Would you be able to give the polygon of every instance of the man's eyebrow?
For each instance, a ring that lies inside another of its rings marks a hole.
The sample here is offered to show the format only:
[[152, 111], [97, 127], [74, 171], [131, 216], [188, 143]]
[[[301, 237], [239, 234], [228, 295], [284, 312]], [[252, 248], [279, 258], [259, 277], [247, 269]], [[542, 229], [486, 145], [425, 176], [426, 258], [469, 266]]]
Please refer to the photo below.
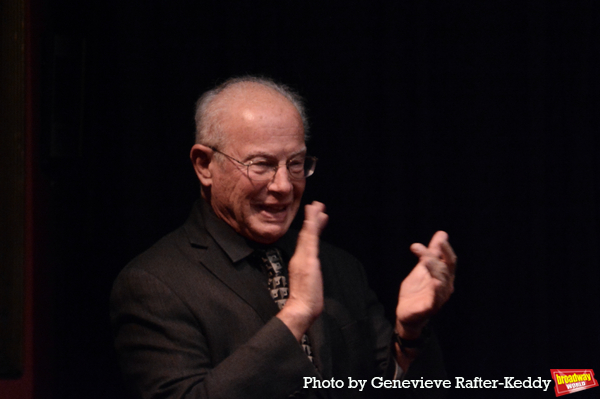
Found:
[[[244, 159], [245, 162], [251, 160], [255, 158], [261, 157], [269, 159], [274, 159], [277, 157], [272, 154], [264, 151], [258, 151], [254, 152], [247, 155]], [[288, 159], [292, 159], [298, 156], [302, 155], [306, 155], [307, 151], [306, 147], [303, 148], [291, 154]]]

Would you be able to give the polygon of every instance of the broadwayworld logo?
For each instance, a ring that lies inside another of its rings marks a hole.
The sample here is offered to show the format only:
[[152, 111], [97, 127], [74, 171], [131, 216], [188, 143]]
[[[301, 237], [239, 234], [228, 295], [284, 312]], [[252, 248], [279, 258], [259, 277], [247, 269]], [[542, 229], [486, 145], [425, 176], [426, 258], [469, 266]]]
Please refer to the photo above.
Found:
[[594, 373], [592, 369], [551, 369], [551, 373], [552, 377], [555, 382], [555, 392], [557, 397], [568, 394], [595, 387], [599, 385], [597, 381], [594, 377]]

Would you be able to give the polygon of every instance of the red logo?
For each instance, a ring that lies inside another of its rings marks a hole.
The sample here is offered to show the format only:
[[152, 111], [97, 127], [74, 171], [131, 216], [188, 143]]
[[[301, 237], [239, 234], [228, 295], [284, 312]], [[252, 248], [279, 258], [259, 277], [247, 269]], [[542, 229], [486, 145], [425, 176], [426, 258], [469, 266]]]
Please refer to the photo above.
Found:
[[551, 374], [555, 384], [555, 392], [557, 397], [560, 396], [599, 386], [598, 381], [594, 378], [594, 373], [592, 369], [551, 369]]

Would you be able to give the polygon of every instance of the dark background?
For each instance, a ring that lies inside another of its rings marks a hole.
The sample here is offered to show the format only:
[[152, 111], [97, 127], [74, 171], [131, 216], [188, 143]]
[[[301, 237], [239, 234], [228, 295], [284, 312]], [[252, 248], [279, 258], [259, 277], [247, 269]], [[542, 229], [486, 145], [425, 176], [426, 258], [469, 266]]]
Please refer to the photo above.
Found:
[[[233, 75], [256, 74], [268, 76], [295, 87], [307, 100], [312, 136], [309, 151], [320, 159], [316, 173], [309, 181], [304, 201], [320, 200], [326, 204], [331, 219], [324, 238], [354, 253], [366, 266], [372, 286], [392, 316], [399, 284], [415, 262], [407, 247], [414, 241], [426, 242], [437, 229], [447, 230], [459, 258], [455, 295], [435, 320], [451, 377], [498, 379], [508, 376], [550, 379], [550, 368], [600, 368], [598, 300], [600, 231], [599, 120], [599, 4], [595, 1], [491, 1], [281, 2], [277, 5], [242, 1], [185, 1], [47, 0], [33, 3], [40, 76], [40, 119], [36, 163], [40, 171], [36, 207], [44, 217], [37, 227], [42, 232], [46, 291], [49, 390], [55, 398], [126, 398], [116, 364], [108, 318], [108, 298], [113, 279], [129, 260], [184, 221], [199, 190], [187, 155], [193, 139], [193, 103], [203, 91]], [[451, 390], [452, 397], [553, 397], [552, 392], [503, 390]], [[598, 395], [597, 389], [577, 394], [580, 398]]]

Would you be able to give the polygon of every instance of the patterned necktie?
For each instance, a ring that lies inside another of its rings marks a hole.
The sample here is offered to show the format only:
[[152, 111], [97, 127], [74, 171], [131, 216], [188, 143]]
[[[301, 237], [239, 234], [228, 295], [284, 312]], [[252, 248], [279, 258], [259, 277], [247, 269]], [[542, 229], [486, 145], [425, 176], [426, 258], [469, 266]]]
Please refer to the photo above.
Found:
[[[278, 306], [280, 310], [284, 307], [288, 297], [288, 285], [287, 280], [283, 272], [283, 261], [280, 253], [277, 248], [271, 248], [264, 251], [259, 251], [260, 256], [263, 264], [266, 268], [268, 272], [268, 285], [272, 298]], [[301, 342], [303, 349], [310, 361], [314, 364], [313, 359], [312, 352], [308, 336], [304, 334]]]

